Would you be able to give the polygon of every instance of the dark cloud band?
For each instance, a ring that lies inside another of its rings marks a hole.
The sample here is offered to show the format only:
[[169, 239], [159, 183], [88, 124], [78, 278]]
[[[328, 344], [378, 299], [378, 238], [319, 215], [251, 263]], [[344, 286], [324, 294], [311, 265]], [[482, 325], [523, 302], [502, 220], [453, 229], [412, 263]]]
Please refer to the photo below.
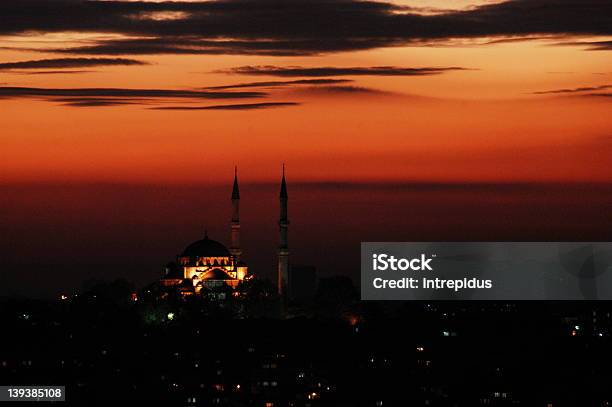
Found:
[[47, 59], [0, 63], [0, 70], [10, 70], [17, 69], [21, 70], [28, 69], [52, 69], [75, 68], [107, 66], [119, 66], [142, 65], [146, 65], [146, 63], [138, 60], [122, 58], [59, 58], [57, 59]]
[[154, 89], [133, 89], [111, 88], [42, 88], [17, 87], [0, 87], [0, 97], [8, 98], [9, 97], [90, 97], [94, 98], [117, 97], [156, 98], [180, 98], [203, 99], [230, 99], [253, 98], [263, 97], [267, 93], [259, 92], [223, 92], [219, 91], [215, 92], [206, 91], [184, 90]]
[[[179, 1], [175, 2], [51, 0], [3, 0], [0, 4], [0, 34], [15, 34], [29, 32], [90, 32], [115, 33], [137, 38], [95, 41], [90, 44], [56, 51], [76, 54], [105, 55], [156, 54], [160, 53], [302, 55], [355, 50], [461, 38], [494, 37], [532, 38], [539, 36], [612, 36], [612, 3], [608, 0], [509, 0], [458, 11], [443, 11], [432, 14], [422, 14], [417, 10], [386, 1], [330, 0], [217, 0], [195, 2]], [[598, 49], [608, 49], [602, 43]]]
[[572, 94], [588, 92], [593, 92], [600, 91], [612, 88], [612, 85], [607, 84], [605, 85], [573, 88], [559, 89], [543, 91], [536, 92], [532, 93], [538, 95], [559, 94]]
[[266, 81], [242, 83], [230, 85], [226, 85], [207, 87], [208, 90], [220, 90], [231, 89], [250, 88], [273, 87], [283, 87], [297, 85], [331, 85], [352, 82], [352, 80], [346, 79], [306, 79], [302, 80], [276, 81]]
[[270, 108], [293, 106], [299, 105], [299, 103], [293, 102], [266, 102], [262, 103], [237, 104], [225, 105], [197, 106], [174, 106], [154, 107], [153, 110], [179, 110], [186, 111], [209, 110], [256, 110]]
[[0, 91], [0, 99], [29, 98], [36, 98], [46, 101], [60, 103], [66, 106], [77, 107], [97, 107], [170, 103], [180, 100], [192, 102], [201, 102], [201, 100], [260, 98], [268, 95], [263, 92], [239, 92], [205, 91], [170, 89], [135, 89], [113, 88], [34, 88], [1, 86]]
[[456, 67], [433, 67], [411, 68], [389, 66], [373, 67], [287, 67], [265, 66], [241, 66], [220, 72], [247, 75], [262, 75], [284, 77], [317, 77], [340, 76], [420, 76], [435, 75], [451, 71], [456, 71], [467, 70], [466, 68]]
[[586, 50], [595, 51], [612, 51], [612, 41], [564, 41], [566, 42], [561, 42], [555, 45], [568, 46], [576, 46], [585, 48]]

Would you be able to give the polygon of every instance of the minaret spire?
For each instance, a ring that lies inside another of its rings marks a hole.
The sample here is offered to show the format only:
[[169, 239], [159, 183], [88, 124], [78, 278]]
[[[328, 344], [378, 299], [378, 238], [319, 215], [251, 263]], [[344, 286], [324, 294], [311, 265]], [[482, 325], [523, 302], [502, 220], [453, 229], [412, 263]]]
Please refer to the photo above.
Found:
[[240, 199], [240, 196], [238, 183], [237, 166], [235, 166], [235, 170], [232, 194], [232, 199]]
[[280, 215], [279, 220], [280, 236], [278, 258], [278, 292], [281, 298], [287, 297], [287, 287], [289, 268], [288, 228], [289, 223], [288, 216], [288, 198], [285, 174], [285, 166], [283, 162], [282, 173], [282, 177], [280, 191]]
[[280, 194], [280, 198], [283, 199], [284, 197], [285, 201], [288, 197], [287, 196], [287, 189], [285, 175], [285, 165], [283, 162], [282, 169], [282, 177]]
[[240, 246], [240, 225], [239, 208], [240, 196], [238, 182], [238, 177], [237, 166], [235, 166], [234, 180], [231, 199], [232, 203], [231, 233], [231, 243], [230, 252], [234, 258], [236, 264], [239, 260], [242, 253]]

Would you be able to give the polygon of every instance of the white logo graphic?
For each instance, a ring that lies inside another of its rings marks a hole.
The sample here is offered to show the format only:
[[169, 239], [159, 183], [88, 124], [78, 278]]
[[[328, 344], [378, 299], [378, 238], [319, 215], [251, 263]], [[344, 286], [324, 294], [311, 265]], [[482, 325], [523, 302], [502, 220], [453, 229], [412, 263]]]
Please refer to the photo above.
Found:
[[388, 254], [373, 254], [373, 271], [382, 271], [389, 270], [393, 271], [420, 270], [434, 270], [430, 264], [434, 257], [429, 257], [422, 253], [420, 257], [416, 257], [411, 259], [403, 258], [397, 258], [393, 256], [389, 256]]

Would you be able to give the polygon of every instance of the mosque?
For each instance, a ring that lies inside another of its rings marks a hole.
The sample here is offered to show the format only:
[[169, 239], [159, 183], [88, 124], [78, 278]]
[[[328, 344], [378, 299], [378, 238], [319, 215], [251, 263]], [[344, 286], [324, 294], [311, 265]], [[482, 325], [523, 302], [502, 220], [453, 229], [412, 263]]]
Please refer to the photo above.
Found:
[[[254, 274], [250, 272], [248, 266], [242, 258], [242, 251], [240, 243], [240, 194], [239, 190], [237, 168], [235, 172], [231, 198], [232, 208], [232, 215], [230, 224], [231, 232], [231, 240], [229, 248], [217, 241], [209, 238], [206, 232], [204, 238], [189, 244], [177, 258], [175, 262], [168, 263], [165, 268], [165, 272], [160, 282], [165, 291], [175, 291], [184, 297], [209, 293], [221, 299], [229, 292], [235, 292], [239, 287], [240, 282], [254, 278]], [[288, 228], [289, 224], [287, 210], [288, 199], [284, 165], [280, 189], [280, 216], [279, 220], [280, 240], [278, 251], [277, 285], [279, 295], [283, 296], [286, 290], [289, 270]]]

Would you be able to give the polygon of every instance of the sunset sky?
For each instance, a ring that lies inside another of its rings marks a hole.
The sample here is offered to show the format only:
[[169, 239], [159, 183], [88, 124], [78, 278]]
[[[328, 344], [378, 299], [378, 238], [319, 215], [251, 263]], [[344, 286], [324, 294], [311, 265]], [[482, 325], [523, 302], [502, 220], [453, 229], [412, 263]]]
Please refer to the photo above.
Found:
[[0, 7], [0, 219], [0, 294], [27, 285], [52, 291], [88, 277], [126, 276], [144, 282], [157, 278], [158, 268], [203, 233], [205, 224], [220, 241], [227, 241], [229, 213], [228, 199], [234, 165], [238, 165], [243, 194], [245, 255], [264, 275], [272, 269], [277, 235], [277, 187], [282, 163], [286, 163], [289, 182], [292, 260], [317, 266], [322, 274], [356, 273], [360, 240], [573, 240], [609, 238], [612, 170], [612, 3], [608, 0], [391, 0], [379, 1], [331, 0], [277, 0], [143, 1], [1, 0]]
[[611, 4], [607, 1], [546, 0], [361, 2], [345, 0], [306, 1], [240, 0], [198, 2], [6, 1], [0, 3], [0, 110], [2, 117], [0, 176], [2, 182], [121, 182], [182, 184], [225, 181], [234, 163], [244, 168], [244, 180], [265, 181], [276, 179], [281, 161], [286, 162], [294, 180], [557, 181], [611, 181], [612, 117], [610, 110], [612, 75]]

